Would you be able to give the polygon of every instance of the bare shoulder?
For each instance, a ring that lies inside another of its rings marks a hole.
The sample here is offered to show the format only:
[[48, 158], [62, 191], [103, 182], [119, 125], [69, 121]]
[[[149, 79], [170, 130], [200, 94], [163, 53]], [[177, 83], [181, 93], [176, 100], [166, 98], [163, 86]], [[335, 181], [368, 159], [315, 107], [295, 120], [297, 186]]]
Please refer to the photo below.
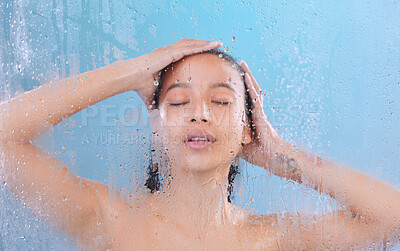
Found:
[[269, 238], [273, 237], [277, 237], [279, 235], [279, 231], [278, 218], [276, 214], [262, 214], [264, 215], [249, 214], [248, 217], [248, 222], [249, 226], [250, 226], [262, 236], [264, 236]]
[[383, 234], [380, 228], [366, 221], [361, 217], [352, 213], [348, 210], [342, 210], [321, 213], [301, 212], [296, 212], [292, 213], [288, 212], [277, 214], [275, 218], [268, 216], [261, 217], [271, 220], [275, 226], [275, 230], [278, 237], [280, 247], [284, 250], [308, 250], [323, 249], [327, 248], [348, 250], [356, 248], [360, 249], [366, 249], [375, 243], [381, 238]]
[[257, 244], [257, 248], [269, 250], [279, 250], [279, 235], [280, 231], [277, 222], [277, 214], [269, 214], [261, 215], [255, 214], [249, 211], [239, 208], [240, 211], [239, 216], [240, 214], [242, 224], [240, 228], [244, 236], [248, 236], [246, 238]]

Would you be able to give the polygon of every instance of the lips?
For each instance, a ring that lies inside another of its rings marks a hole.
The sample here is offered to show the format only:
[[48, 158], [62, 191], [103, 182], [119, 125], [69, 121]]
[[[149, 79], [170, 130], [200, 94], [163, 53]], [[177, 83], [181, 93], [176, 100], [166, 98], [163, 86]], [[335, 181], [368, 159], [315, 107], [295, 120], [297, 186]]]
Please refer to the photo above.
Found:
[[215, 138], [212, 134], [207, 132], [208, 131], [200, 130], [196, 130], [188, 133], [184, 141], [185, 145], [189, 147], [190, 148], [198, 150], [203, 149], [207, 147], [215, 142]]

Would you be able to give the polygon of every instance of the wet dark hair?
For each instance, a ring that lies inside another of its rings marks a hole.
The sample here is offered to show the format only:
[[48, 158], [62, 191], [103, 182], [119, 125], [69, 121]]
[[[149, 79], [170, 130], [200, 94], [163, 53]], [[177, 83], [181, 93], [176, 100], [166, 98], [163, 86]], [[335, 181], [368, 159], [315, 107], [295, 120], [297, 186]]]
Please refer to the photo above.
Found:
[[[147, 171], [148, 177], [145, 183], [145, 185], [150, 191], [152, 193], [159, 191], [161, 187], [160, 176], [157, 164], [152, 162], [152, 158], [150, 156], [150, 163]], [[171, 68], [177, 63], [184, 58], [183, 58], [178, 61], [171, 63], [159, 72], [157, 81], [158, 83], [157, 87], [154, 93], [153, 104], [153, 109], [158, 109], [159, 105], [159, 100], [166, 72]], [[237, 69], [242, 78], [243, 82], [245, 81], [243, 68], [239, 65], [236, 59], [230, 55], [218, 49], [213, 49], [206, 51], [199, 53], [201, 54], [213, 54], [230, 63]], [[238, 166], [231, 164], [228, 176], [228, 202], [231, 202], [233, 197], [232, 195], [233, 185], [234, 180], [236, 176], [239, 172]], [[245, 86], [245, 109], [248, 120], [252, 130], [252, 135], [254, 131], [254, 127], [251, 116], [253, 107], [251, 102], [249, 93], [247, 88]]]

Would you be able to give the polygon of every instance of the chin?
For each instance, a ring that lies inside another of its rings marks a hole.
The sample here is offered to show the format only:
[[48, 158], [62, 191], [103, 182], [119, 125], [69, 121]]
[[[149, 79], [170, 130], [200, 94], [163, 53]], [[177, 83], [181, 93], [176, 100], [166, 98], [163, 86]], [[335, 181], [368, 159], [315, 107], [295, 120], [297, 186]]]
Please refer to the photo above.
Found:
[[212, 167], [213, 165], [210, 157], [206, 158], [199, 156], [188, 156], [188, 157], [183, 160], [183, 161], [188, 169], [192, 171], [207, 171], [215, 168]]
[[227, 159], [225, 160], [219, 157], [215, 158], [212, 156], [191, 155], [187, 155], [187, 157], [183, 160], [184, 166], [186, 166], [189, 171], [196, 172], [200, 172], [198, 173], [204, 172], [217, 171], [221, 171], [223, 170], [218, 170], [222, 167], [226, 167], [230, 166], [231, 160], [232, 159]]

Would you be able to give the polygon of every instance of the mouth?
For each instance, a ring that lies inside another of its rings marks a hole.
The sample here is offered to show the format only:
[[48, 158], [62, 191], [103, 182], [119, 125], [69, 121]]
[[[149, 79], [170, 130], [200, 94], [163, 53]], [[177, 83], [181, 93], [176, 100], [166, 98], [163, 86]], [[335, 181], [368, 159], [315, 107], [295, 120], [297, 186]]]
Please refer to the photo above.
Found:
[[193, 131], [189, 132], [184, 141], [185, 145], [192, 149], [199, 150], [204, 149], [211, 145], [216, 141], [214, 136], [211, 134], [203, 130], [195, 130], [197, 131]]

